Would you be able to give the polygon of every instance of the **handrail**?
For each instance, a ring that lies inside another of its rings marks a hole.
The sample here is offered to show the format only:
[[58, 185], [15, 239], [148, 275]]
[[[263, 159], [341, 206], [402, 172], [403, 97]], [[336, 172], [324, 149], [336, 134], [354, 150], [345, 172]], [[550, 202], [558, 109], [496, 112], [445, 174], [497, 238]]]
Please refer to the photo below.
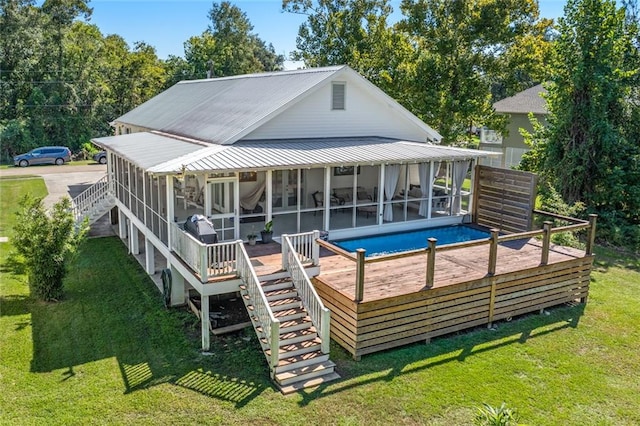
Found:
[[329, 329], [330, 325], [330, 311], [323, 304], [305, 271], [304, 267], [295, 249], [289, 236], [283, 234], [282, 239], [283, 244], [286, 248], [287, 258], [287, 269], [290, 273], [294, 286], [298, 292], [303, 304], [313, 323], [316, 327], [321, 338], [322, 344], [322, 353], [329, 353], [329, 349], [330, 333]]
[[241, 240], [234, 242], [237, 246], [237, 268], [238, 274], [246, 286], [247, 292], [253, 304], [254, 312], [263, 330], [266, 339], [268, 339], [271, 353], [269, 359], [272, 375], [275, 375], [275, 367], [279, 364], [280, 333], [280, 322], [275, 317], [270, 307], [245, 248]]
[[581, 219], [569, 217], [570, 216], [565, 216], [554, 213], [541, 210], [533, 209], [533, 213], [542, 215], [550, 217], [567, 221], [575, 223], [578, 223], [589, 224], [589, 221]]
[[[282, 237], [288, 237], [298, 256], [298, 257], [303, 265], [311, 265], [315, 266], [319, 265], [319, 246], [316, 242], [319, 238], [320, 234], [319, 230], [295, 234], [283, 234]], [[287, 245], [282, 245], [283, 257], [282, 255], [283, 269], [287, 269], [285, 263], [287, 260]]]
[[203, 283], [207, 282], [210, 278], [219, 276], [232, 275], [237, 273], [236, 259], [236, 242], [225, 242], [213, 244], [204, 244], [185, 231], [176, 223], [171, 223], [171, 248], [192, 270], [200, 275], [200, 279]]
[[356, 257], [349, 252], [334, 245], [326, 241], [317, 238], [316, 243], [319, 245], [329, 250], [334, 253], [346, 258], [355, 262], [357, 260]]
[[93, 207], [101, 202], [110, 194], [114, 195], [113, 182], [109, 180], [107, 175], [105, 175], [84, 191], [72, 199], [72, 208], [75, 219], [78, 220], [82, 219], [87, 213], [91, 211]]

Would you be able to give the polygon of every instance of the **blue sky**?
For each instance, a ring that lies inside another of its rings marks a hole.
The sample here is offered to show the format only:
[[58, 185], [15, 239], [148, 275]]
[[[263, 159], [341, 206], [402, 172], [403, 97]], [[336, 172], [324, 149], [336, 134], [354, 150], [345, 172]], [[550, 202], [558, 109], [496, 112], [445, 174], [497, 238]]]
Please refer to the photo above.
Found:
[[[155, 47], [159, 57], [164, 59], [169, 55], [184, 56], [183, 44], [189, 37], [200, 34], [207, 28], [209, 21], [207, 16], [213, 2], [212, 0], [187, 0], [183, 1], [167, 0], [92, 0], [89, 5], [94, 9], [90, 22], [98, 26], [103, 34], [119, 34], [131, 45], [137, 41], [143, 41]], [[254, 26], [254, 30], [266, 43], [272, 43], [277, 53], [287, 56], [294, 50], [298, 28], [305, 20], [305, 16], [281, 12], [281, 0], [235, 0], [231, 1], [245, 12]], [[562, 16], [565, 0], [539, 0], [541, 16], [551, 18]], [[400, 0], [392, 0], [391, 3], [398, 15]]]

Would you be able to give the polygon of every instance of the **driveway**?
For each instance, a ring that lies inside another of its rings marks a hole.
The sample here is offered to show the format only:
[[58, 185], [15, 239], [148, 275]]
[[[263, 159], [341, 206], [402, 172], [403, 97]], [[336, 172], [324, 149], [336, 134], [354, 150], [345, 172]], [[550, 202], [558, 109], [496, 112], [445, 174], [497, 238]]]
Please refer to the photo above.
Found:
[[[50, 207], [64, 196], [68, 196], [72, 198], [78, 195], [105, 175], [107, 171], [106, 165], [102, 165], [97, 164], [79, 165], [45, 166], [32, 166], [24, 168], [14, 167], [7, 169], [0, 169], [0, 176], [8, 176], [35, 175], [40, 176], [44, 179], [48, 192], [48, 194], [43, 201], [46, 208]], [[109, 223], [109, 214], [105, 216], [92, 225], [89, 236], [115, 235]]]

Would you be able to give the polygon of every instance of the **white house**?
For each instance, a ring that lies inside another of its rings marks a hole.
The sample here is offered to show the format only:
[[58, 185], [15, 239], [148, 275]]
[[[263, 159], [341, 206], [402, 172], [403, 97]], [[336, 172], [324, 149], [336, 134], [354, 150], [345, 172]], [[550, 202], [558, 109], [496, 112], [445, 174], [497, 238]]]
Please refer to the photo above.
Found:
[[[108, 152], [108, 178], [100, 186], [111, 193], [119, 215], [120, 233], [133, 253], [145, 252], [147, 273], [156, 274], [153, 258], [162, 254], [173, 281], [166, 297], [171, 304], [184, 304], [186, 290], [197, 290], [203, 297], [203, 348], [208, 350], [209, 338], [206, 296], [239, 291], [240, 286], [255, 281], [240, 242], [272, 221], [275, 239], [284, 234], [303, 234], [318, 230], [326, 231], [331, 239], [389, 232], [463, 222], [474, 199], [468, 179], [473, 180], [474, 163], [492, 153], [439, 146], [439, 134], [348, 66], [277, 72], [181, 82], [115, 120], [116, 136], [93, 139]], [[193, 215], [207, 216], [215, 228], [218, 244], [204, 244], [184, 231], [184, 222]], [[274, 317], [267, 312], [262, 314], [273, 332]], [[277, 374], [278, 359], [272, 356], [272, 374]], [[238, 275], [230, 280], [220, 280], [226, 274]]]

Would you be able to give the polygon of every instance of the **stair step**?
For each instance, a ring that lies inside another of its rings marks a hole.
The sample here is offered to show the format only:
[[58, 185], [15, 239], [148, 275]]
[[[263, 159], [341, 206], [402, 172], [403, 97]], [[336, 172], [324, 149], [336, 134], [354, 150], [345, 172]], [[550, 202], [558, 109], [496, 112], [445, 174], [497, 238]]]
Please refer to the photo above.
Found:
[[311, 328], [315, 329], [312, 322], [311, 318], [307, 316], [303, 317], [285, 321], [280, 321], [280, 332], [282, 333], [289, 332]]
[[298, 296], [298, 294], [296, 290], [292, 288], [282, 288], [284, 289], [279, 289], [271, 291], [264, 291], [267, 301], [273, 301], [277, 300], [290, 298], [294, 298]]
[[280, 345], [284, 346], [308, 340], [312, 340], [318, 337], [317, 333], [315, 329], [308, 328], [308, 329], [299, 330], [295, 331], [290, 331], [280, 334]]
[[331, 361], [328, 360], [321, 363], [312, 364], [304, 367], [297, 368], [276, 374], [275, 378], [280, 386], [286, 386], [296, 382], [307, 381], [316, 377], [330, 374], [334, 372], [335, 364]]
[[[282, 345], [279, 349], [279, 359], [291, 358], [296, 356], [306, 354], [312, 352], [319, 351], [321, 347], [321, 342], [319, 338], [315, 338], [313, 339], [286, 345]], [[269, 358], [271, 354], [271, 349], [266, 349], [265, 353]]]
[[302, 306], [301, 299], [297, 298], [279, 299], [268, 303], [270, 307], [274, 314], [278, 311], [286, 310], [300, 307]]
[[282, 322], [286, 321], [293, 320], [307, 316], [307, 314], [305, 310], [299, 307], [295, 308], [292, 308], [273, 312], [275, 318]]
[[297, 382], [287, 386], [280, 387], [280, 391], [285, 395], [291, 393], [304, 389], [318, 386], [324, 383], [341, 378], [337, 373], [333, 372], [333, 373], [314, 378], [306, 381]]
[[293, 284], [289, 278], [283, 278], [279, 279], [260, 282], [264, 292], [277, 290], [281, 289], [294, 288]]
[[296, 368], [300, 368], [305, 366], [323, 362], [329, 360], [329, 354], [324, 354], [319, 351], [312, 352], [287, 358], [280, 359], [277, 367], [275, 367], [275, 372], [278, 373], [291, 370]]

